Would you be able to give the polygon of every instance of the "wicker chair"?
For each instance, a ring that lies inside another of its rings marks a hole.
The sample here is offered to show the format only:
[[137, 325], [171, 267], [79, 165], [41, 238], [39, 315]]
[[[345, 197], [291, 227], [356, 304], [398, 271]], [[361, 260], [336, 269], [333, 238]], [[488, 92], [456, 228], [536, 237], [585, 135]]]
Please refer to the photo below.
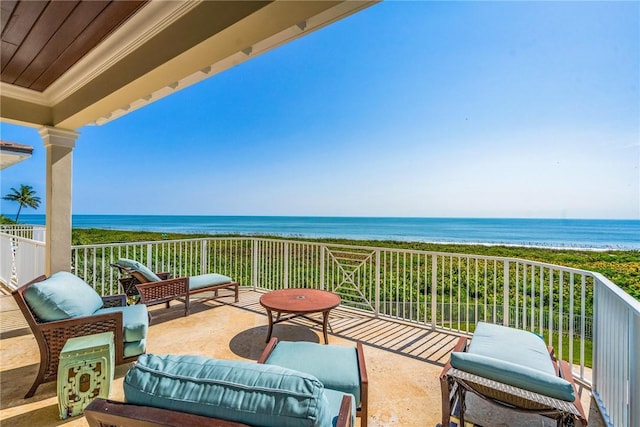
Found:
[[[43, 321], [33, 312], [25, 300], [24, 293], [30, 287], [48, 278], [43, 275], [15, 290], [12, 294], [29, 325], [31, 330], [37, 341], [40, 352], [40, 366], [34, 383], [26, 394], [25, 398], [32, 397], [40, 384], [56, 380], [59, 360], [59, 356], [66, 342], [70, 338], [105, 332], [113, 332], [115, 349], [116, 365], [136, 361], [138, 356], [124, 357], [123, 313], [119, 312], [106, 313], [82, 317], [77, 317], [53, 321]], [[124, 294], [110, 296], [101, 297], [104, 303], [103, 308], [114, 307], [126, 307], [126, 298]]]
[[[465, 393], [470, 392], [484, 400], [501, 407], [520, 412], [541, 415], [555, 420], [558, 427], [565, 426], [572, 426], [579, 420], [583, 426], [587, 426], [587, 420], [576, 389], [569, 364], [564, 361], [558, 361], [555, 357], [552, 347], [547, 347], [550, 359], [557, 376], [568, 381], [575, 392], [575, 400], [571, 402], [510, 385], [499, 381], [452, 367], [450, 360], [443, 369], [439, 378], [441, 386], [442, 400], [442, 426], [449, 426], [451, 420], [455, 421], [461, 426], [470, 420], [465, 420]], [[461, 336], [452, 352], [467, 352], [469, 345], [469, 339]]]

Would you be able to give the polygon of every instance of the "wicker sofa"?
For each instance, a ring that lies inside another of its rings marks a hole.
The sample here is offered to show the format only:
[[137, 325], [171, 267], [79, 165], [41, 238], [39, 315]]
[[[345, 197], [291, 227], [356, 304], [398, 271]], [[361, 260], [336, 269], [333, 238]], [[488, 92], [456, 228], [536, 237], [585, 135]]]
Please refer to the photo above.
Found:
[[32, 386], [25, 396], [26, 399], [34, 395], [39, 385], [56, 379], [60, 352], [69, 338], [105, 332], [114, 332], [116, 365], [135, 361], [139, 355], [146, 351], [146, 338], [148, 330], [148, 313], [145, 305], [126, 306], [126, 295], [101, 297], [88, 284], [78, 277], [68, 272], [58, 272], [48, 278], [43, 275], [22, 286], [13, 292], [13, 296], [25, 317], [38, 344], [40, 351], [40, 364], [38, 373]]
[[126, 403], [95, 399], [84, 411], [90, 426], [219, 426], [306, 427], [350, 427], [354, 424], [355, 404], [351, 394], [326, 389], [318, 379], [308, 374], [282, 367], [242, 361], [213, 359], [200, 356], [180, 355], [160, 355], [146, 354], [127, 372], [123, 384]]

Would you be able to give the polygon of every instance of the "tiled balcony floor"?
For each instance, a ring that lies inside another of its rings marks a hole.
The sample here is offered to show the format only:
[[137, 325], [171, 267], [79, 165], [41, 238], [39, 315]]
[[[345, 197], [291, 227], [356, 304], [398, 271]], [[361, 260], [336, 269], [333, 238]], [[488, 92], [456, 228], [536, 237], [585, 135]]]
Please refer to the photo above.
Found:
[[[440, 420], [440, 391], [438, 376], [457, 338], [453, 335], [392, 321], [378, 319], [345, 309], [336, 309], [331, 312], [330, 321], [332, 332], [329, 338], [331, 344], [353, 346], [356, 340], [363, 341], [369, 379], [369, 426], [435, 426]], [[174, 303], [168, 311], [161, 305], [152, 309], [153, 317], [148, 339], [148, 353], [194, 354], [218, 358], [256, 361], [264, 348], [267, 329], [266, 311], [258, 304], [260, 293], [241, 289], [239, 303], [233, 304], [217, 301], [201, 301], [192, 297], [191, 315], [185, 318], [182, 303]], [[38, 347], [13, 299], [9, 297], [0, 297], [0, 424], [8, 426], [87, 426], [84, 416], [59, 421], [55, 382], [46, 383], [39, 387], [34, 397], [24, 400], [23, 396], [35, 377], [39, 360]], [[321, 342], [321, 327], [302, 318], [274, 326], [274, 335], [281, 339]], [[480, 405], [470, 409], [488, 426], [552, 425], [539, 417], [527, 419], [520, 416], [514, 418], [495, 416], [495, 410]], [[116, 368], [114, 385], [109, 398], [123, 400], [122, 382], [128, 366], [124, 365]], [[587, 413], [592, 408], [589, 418], [589, 426], [602, 425], [586, 390], [582, 399]]]

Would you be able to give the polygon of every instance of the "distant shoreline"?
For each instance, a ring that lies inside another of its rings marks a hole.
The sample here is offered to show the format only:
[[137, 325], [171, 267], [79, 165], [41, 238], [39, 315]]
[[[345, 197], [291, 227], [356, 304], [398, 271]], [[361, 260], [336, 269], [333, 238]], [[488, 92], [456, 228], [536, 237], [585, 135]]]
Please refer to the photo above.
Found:
[[[347, 217], [274, 216], [216, 216], [194, 215], [76, 215], [72, 217], [72, 228], [178, 233], [211, 235], [272, 236], [280, 238], [289, 238], [366, 240], [489, 246], [528, 247], [536, 248], [602, 251], [617, 250], [640, 250], [640, 220], [519, 219], [471, 218]], [[45, 215], [22, 215], [21, 221], [44, 225]]]

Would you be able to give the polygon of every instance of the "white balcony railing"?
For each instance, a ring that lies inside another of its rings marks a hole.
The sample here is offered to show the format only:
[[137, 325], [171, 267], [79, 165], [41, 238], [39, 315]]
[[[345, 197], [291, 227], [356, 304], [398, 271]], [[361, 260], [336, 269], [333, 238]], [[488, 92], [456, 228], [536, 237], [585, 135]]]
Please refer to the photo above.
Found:
[[9, 224], [0, 225], [0, 233], [8, 234], [14, 236], [29, 239], [35, 240], [41, 242], [45, 242], [45, 237], [46, 227], [38, 225]]
[[232, 277], [242, 285], [257, 289], [270, 290], [302, 286], [330, 290], [340, 295], [344, 305], [379, 316], [396, 319], [463, 334], [472, 333], [476, 322], [481, 320], [532, 331], [544, 337], [548, 344], [554, 346], [559, 357], [570, 362], [575, 378], [591, 390], [608, 424], [618, 426], [634, 426], [640, 423], [640, 337], [640, 304], [600, 274], [566, 267], [519, 259], [373, 247], [255, 238], [215, 238], [77, 246], [72, 248], [72, 270], [103, 295], [121, 292], [118, 271], [109, 265], [122, 257], [136, 259], [156, 271], [168, 271], [174, 276], [188, 276], [210, 272], [218, 272]]
[[0, 280], [3, 284], [11, 289], [15, 289], [36, 277], [44, 274], [45, 262], [45, 243], [40, 241], [5, 233], [0, 233], [0, 268]]

